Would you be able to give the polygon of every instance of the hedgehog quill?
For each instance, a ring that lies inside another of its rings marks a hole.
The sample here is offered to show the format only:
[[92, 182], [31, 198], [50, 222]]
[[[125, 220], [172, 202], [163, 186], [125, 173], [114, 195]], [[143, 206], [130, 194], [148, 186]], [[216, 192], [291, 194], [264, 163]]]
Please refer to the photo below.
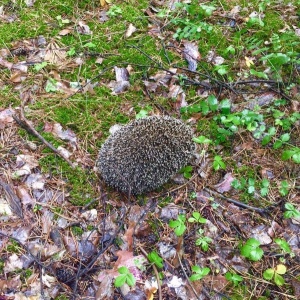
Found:
[[183, 167], [188, 164], [192, 156], [194, 149], [193, 136], [191, 128], [186, 125], [180, 120], [166, 116], [152, 116], [133, 121], [122, 127], [110, 136], [102, 146], [98, 156], [97, 165], [104, 181], [110, 186], [124, 193], [130, 193], [134, 195], [143, 194], [154, 190], [165, 183]]

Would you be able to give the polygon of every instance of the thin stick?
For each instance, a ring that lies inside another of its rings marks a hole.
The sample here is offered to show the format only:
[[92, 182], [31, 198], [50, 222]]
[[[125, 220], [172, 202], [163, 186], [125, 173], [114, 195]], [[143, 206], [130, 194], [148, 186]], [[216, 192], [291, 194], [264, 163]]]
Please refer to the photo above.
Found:
[[34, 135], [36, 137], [44, 144], [49, 148], [56, 154], [66, 161], [74, 170], [75, 166], [71, 161], [70, 161], [68, 157], [67, 157], [55, 148], [55, 147], [39, 134], [27, 119], [25, 116], [24, 111], [24, 106], [22, 103], [20, 113], [21, 120], [14, 115], [13, 117], [16, 122], [30, 134]]
[[[156, 267], [153, 263], [152, 267], [154, 271], [156, 277], [158, 288], [159, 296], [159, 300], [162, 300], [163, 299], [162, 296], [161, 286], [158, 272]], [[148, 257], [148, 255], [146, 251], [140, 246], [139, 247], [139, 248], [146, 258]]]
[[240, 207], [244, 208], [257, 212], [262, 215], [270, 214], [269, 213], [267, 209], [264, 209], [251, 206], [248, 205], [238, 201], [231, 198], [226, 197], [219, 193], [207, 188], [204, 188], [205, 191], [212, 194], [217, 197], [220, 197], [221, 199], [226, 200], [226, 201], [234, 204]]

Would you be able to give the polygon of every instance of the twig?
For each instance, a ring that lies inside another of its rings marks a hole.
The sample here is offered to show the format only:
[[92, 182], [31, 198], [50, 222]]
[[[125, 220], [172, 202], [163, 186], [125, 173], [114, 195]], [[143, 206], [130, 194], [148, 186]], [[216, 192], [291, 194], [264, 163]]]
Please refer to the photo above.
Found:
[[262, 215], [269, 215], [269, 211], [266, 209], [259, 208], [251, 206], [248, 205], [238, 201], [231, 198], [226, 197], [219, 193], [207, 188], [204, 188], [205, 191], [214, 195], [215, 196], [227, 201], [228, 202], [232, 203], [238, 206], [239, 207], [244, 208], [257, 212]]
[[[180, 264], [182, 270], [185, 276], [188, 283], [197, 299], [200, 299], [200, 296], [198, 296], [196, 291], [191, 283], [189, 278], [186, 273], [184, 267], [180, 258], [179, 254], [176, 252], [178, 260]], [[211, 299], [210, 295], [209, 294], [206, 289], [205, 289], [203, 285], [202, 287], [202, 291], [207, 298], [210, 299]]]
[[10, 185], [0, 180], [0, 184], [9, 197], [11, 201], [10, 200], [10, 205], [13, 211], [22, 219], [23, 219], [23, 213], [21, 205], [21, 202], [19, 198], [14, 192], [10, 186]]
[[34, 135], [36, 137], [44, 144], [49, 148], [55, 153], [63, 159], [73, 168], [75, 168], [75, 166], [65, 155], [58, 151], [55, 147], [39, 134], [27, 119], [25, 116], [24, 111], [24, 106], [22, 103], [20, 111], [20, 120], [17, 116], [13, 115], [14, 120], [23, 128], [30, 134]]
[[[161, 287], [159, 275], [156, 267], [153, 263], [152, 266], [152, 267], [154, 271], [156, 277], [158, 288], [159, 296], [159, 300], [163, 300], [162, 296], [162, 292]], [[148, 257], [148, 253], [144, 250], [142, 246], [139, 246], [139, 248], [146, 258]]]

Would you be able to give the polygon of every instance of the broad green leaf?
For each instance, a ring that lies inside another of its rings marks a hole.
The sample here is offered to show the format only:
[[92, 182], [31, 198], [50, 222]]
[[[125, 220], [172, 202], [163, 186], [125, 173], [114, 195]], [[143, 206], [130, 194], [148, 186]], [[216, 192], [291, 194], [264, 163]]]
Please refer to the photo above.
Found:
[[288, 133], [286, 133], [282, 135], [281, 136], [280, 138], [282, 142], [286, 142], [289, 141], [290, 137], [290, 134]]
[[277, 286], [281, 286], [285, 284], [284, 278], [282, 276], [275, 272], [274, 277], [274, 281]]
[[263, 274], [264, 279], [269, 280], [271, 280], [273, 277], [275, 272], [274, 269], [268, 269], [264, 271]]

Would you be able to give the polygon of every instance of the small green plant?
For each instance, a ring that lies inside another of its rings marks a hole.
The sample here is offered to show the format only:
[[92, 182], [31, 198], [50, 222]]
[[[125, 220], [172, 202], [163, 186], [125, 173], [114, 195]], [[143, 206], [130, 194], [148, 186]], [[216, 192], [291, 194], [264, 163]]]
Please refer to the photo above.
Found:
[[52, 92], [56, 92], [57, 91], [57, 87], [56, 84], [57, 84], [56, 80], [52, 78], [48, 78], [47, 83], [46, 81], [45, 91], [48, 93]]
[[289, 192], [290, 187], [289, 183], [285, 180], [281, 182], [279, 191], [282, 196], [287, 196]]
[[249, 194], [253, 194], [255, 191], [255, 179], [253, 178], [248, 178], [248, 192]]
[[212, 143], [212, 141], [204, 136], [198, 136], [200, 137], [195, 137], [194, 136], [193, 141], [199, 144], [208, 144]]
[[156, 265], [156, 267], [161, 268], [159, 269], [163, 268], [163, 260], [158, 254], [156, 251], [153, 251], [148, 254], [148, 260], [152, 263]]
[[193, 176], [192, 175], [193, 167], [191, 166], [187, 166], [183, 167], [180, 171], [180, 173], [182, 173], [184, 177], [184, 178], [189, 179]]
[[263, 195], [263, 197], [267, 195], [269, 192], [269, 188], [270, 184], [269, 179], [268, 181], [265, 177], [261, 182], [261, 188], [260, 193], [262, 197]]
[[243, 278], [239, 275], [235, 273], [228, 272], [225, 274], [225, 278], [229, 281], [232, 282], [234, 286], [238, 286], [239, 283], [243, 281]]
[[287, 150], [285, 150], [282, 154], [282, 158], [283, 160], [287, 160], [292, 159], [295, 163], [300, 164], [300, 148], [298, 147], [294, 147], [292, 148], [291, 148]]
[[201, 216], [202, 215], [198, 212], [193, 212], [192, 215], [193, 216], [188, 219], [188, 222], [193, 223], [198, 223], [205, 224], [207, 220]]
[[202, 250], [206, 252], [207, 250], [208, 252], [209, 246], [209, 245], [212, 241], [213, 240], [209, 237], [203, 235], [204, 231], [203, 229], [199, 229], [198, 232], [200, 236], [199, 239], [198, 237], [195, 243], [196, 245], [201, 247]]
[[46, 62], [42, 62], [34, 65], [34, 70], [38, 72], [39, 71], [45, 67], [46, 67], [48, 63]]
[[11, 239], [10, 242], [11, 243], [7, 245], [7, 251], [10, 252], [15, 253], [19, 253], [21, 251], [21, 247], [19, 245], [15, 240]]
[[280, 246], [280, 247], [283, 252], [291, 254], [291, 249], [287, 241], [283, 239], [275, 238], [274, 237], [274, 242]]
[[264, 252], [263, 251], [259, 246], [260, 246], [260, 242], [257, 240], [253, 238], [251, 238], [246, 241], [246, 243], [241, 247], [240, 252], [241, 250], [241, 255], [249, 259], [249, 260], [256, 261], [260, 260], [262, 257]]
[[114, 283], [115, 287], [120, 287], [124, 285], [125, 283], [129, 285], [130, 286], [134, 286], [136, 281], [133, 275], [129, 270], [127, 267], [123, 266], [119, 268], [118, 267], [118, 271], [120, 275], [115, 278], [115, 282]]
[[70, 56], [74, 56], [76, 53], [76, 51], [74, 47], [72, 47], [67, 51], [67, 55]]
[[177, 220], [170, 220], [169, 225], [172, 229], [173, 228], [176, 235], [179, 236], [183, 235], [186, 229], [186, 227], [185, 223], [186, 219], [185, 215], [181, 214], [179, 214]]
[[122, 14], [122, 10], [119, 6], [115, 5], [112, 5], [108, 11], [107, 10], [107, 15], [110, 17], [115, 17]]
[[40, 212], [43, 208], [41, 205], [37, 204], [33, 207], [33, 210], [36, 214], [39, 210]]
[[296, 208], [290, 203], [286, 203], [285, 206], [286, 211], [284, 213], [284, 217], [287, 218], [300, 218], [300, 211]]
[[192, 266], [191, 268], [194, 274], [191, 275], [190, 280], [193, 281], [200, 280], [204, 277], [209, 274], [210, 270], [208, 267], [201, 268], [198, 266]]
[[74, 235], [76, 236], [80, 236], [84, 233], [83, 229], [78, 226], [74, 226], [72, 227], [71, 228], [71, 229]]
[[217, 154], [214, 158], [213, 165], [214, 170], [217, 171], [221, 169], [225, 169], [226, 167], [226, 165], [222, 159], [222, 157], [218, 155]]
[[63, 19], [61, 15], [59, 15], [56, 17], [56, 21], [57, 20], [60, 27], [63, 27], [64, 24], [69, 24], [70, 22], [70, 20], [68, 19]]
[[274, 268], [270, 268], [264, 271], [263, 275], [264, 279], [268, 280], [269, 281], [273, 280], [274, 282], [277, 286], [281, 286], [285, 284], [284, 278], [280, 275], [284, 275], [285, 274], [287, 269], [286, 269], [285, 265], [281, 264], [279, 264]]

